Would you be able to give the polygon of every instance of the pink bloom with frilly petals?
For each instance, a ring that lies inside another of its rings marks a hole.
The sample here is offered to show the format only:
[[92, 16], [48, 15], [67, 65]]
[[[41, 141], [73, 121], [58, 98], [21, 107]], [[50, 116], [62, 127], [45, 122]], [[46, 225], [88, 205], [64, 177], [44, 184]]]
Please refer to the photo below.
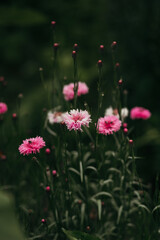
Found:
[[151, 112], [149, 110], [142, 107], [135, 107], [131, 109], [130, 114], [130, 118], [134, 120], [135, 119], [142, 119], [146, 120], [146, 119], [150, 118], [151, 114]]
[[[68, 101], [74, 99], [74, 83], [71, 83], [67, 85], [64, 85], [63, 90], [64, 97], [66, 101]], [[86, 83], [82, 82], [78, 82], [78, 87], [77, 96], [79, 96], [87, 94], [89, 90], [88, 85], [87, 87]]]
[[2, 102], [0, 102], [0, 114], [5, 114], [3, 113], [7, 112], [8, 108], [6, 104]]
[[46, 145], [45, 142], [42, 137], [36, 136], [38, 137], [32, 138], [30, 138], [22, 141], [24, 142], [19, 146], [19, 150], [20, 154], [27, 155], [34, 153], [32, 154], [34, 154], [38, 152], [39, 154], [40, 149], [44, 147]]
[[115, 132], [119, 131], [121, 126], [121, 122], [116, 116], [112, 115], [113, 116], [108, 116], [102, 117], [98, 119], [97, 128], [98, 133], [105, 135], [109, 135], [114, 133]]
[[89, 113], [85, 110], [84, 111], [82, 110], [77, 110], [79, 109], [75, 110], [74, 109], [69, 112], [67, 112], [64, 116], [64, 122], [69, 130], [73, 130], [77, 131], [78, 130], [82, 131], [82, 128], [80, 127], [84, 126], [89, 127], [89, 122], [90, 124], [91, 120]]

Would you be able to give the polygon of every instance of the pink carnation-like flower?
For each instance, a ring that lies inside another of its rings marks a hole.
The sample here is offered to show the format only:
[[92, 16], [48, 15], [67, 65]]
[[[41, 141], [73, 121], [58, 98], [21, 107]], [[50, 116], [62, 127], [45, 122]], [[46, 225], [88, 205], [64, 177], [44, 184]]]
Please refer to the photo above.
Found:
[[[64, 85], [63, 90], [64, 97], [66, 101], [72, 100], [74, 97], [74, 83], [71, 83], [67, 85]], [[86, 83], [82, 82], [78, 82], [78, 87], [77, 96], [79, 96], [87, 94], [89, 90], [88, 85], [87, 87]]]
[[50, 124], [59, 123], [63, 123], [63, 117], [65, 113], [61, 112], [55, 112], [49, 111], [48, 114], [48, 120]]
[[7, 112], [8, 108], [6, 104], [2, 102], [0, 102], [0, 114], [5, 114], [3, 113]]
[[76, 109], [78, 110], [71, 110], [68, 114], [68, 111], [65, 115], [64, 113], [64, 122], [69, 130], [73, 130], [77, 131], [78, 130], [82, 131], [82, 126], [86, 126], [89, 127], [89, 122], [90, 124], [91, 120], [89, 113], [86, 110], [82, 111], [84, 110], [80, 110]]
[[42, 137], [36, 136], [38, 137], [32, 138], [30, 138], [22, 141], [24, 142], [19, 146], [19, 150], [20, 154], [27, 155], [34, 153], [34, 154], [38, 152], [39, 154], [40, 149], [44, 147], [45, 145], [45, 143]]
[[142, 119], [146, 120], [146, 119], [150, 118], [151, 114], [151, 112], [149, 110], [142, 107], [135, 107], [131, 109], [130, 114], [130, 118], [133, 119]]
[[116, 116], [112, 115], [113, 116], [108, 116], [102, 117], [98, 119], [97, 127], [98, 133], [106, 135], [113, 134], [113, 132], [115, 132], [119, 131], [119, 130], [121, 126], [121, 122]]

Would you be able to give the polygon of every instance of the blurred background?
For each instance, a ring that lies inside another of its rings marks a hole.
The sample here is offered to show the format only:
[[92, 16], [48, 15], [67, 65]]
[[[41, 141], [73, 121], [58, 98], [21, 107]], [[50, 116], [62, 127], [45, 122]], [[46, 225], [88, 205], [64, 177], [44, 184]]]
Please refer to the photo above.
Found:
[[[118, 45], [116, 56], [117, 60], [120, 64], [121, 73], [124, 81], [124, 86], [128, 91], [128, 107], [129, 109], [135, 106], [140, 106], [148, 108], [152, 113], [152, 117], [146, 121], [133, 121], [129, 120], [129, 127], [133, 125], [134, 130], [131, 136], [136, 139], [136, 152], [138, 156], [144, 156], [137, 163], [139, 175], [148, 183], [153, 181], [156, 171], [160, 169], [160, 130], [159, 126], [160, 116], [159, 106], [160, 100], [159, 94], [160, 80], [160, 46], [159, 42], [160, 36], [160, 1], [156, 0], [127, 1], [127, 0], [116, 1], [108, 0], [101, 0], [97, 1], [93, 0], [57, 0], [53, 1], [31, 0], [1, 0], [0, 7], [0, 75], [5, 77], [5, 83], [0, 101], [5, 101], [8, 105], [10, 114], [16, 111], [17, 101], [17, 97], [19, 93], [23, 93], [23, 109], [31, 114], [30, 128], [36, 132], [39, 125], [38, 119], [43, 107], [47, 107], [43, 97], [43, 90], [40, 80], [39, 67], [43, 67], [44, 71], [45, 81], [50, 79], [51, 73], [53, 49], [51, 21], [56, 21], [56, 29], [55, 42], [60, 43], [59, 56], [59, 62], [61, 78], [65, 78], [67, 83], [73, 81], [73, 66], [71, 53], [73, 49], [73, 43], [79, 43], [78, 69], [80, 81], [87, 82], [90, 88], [90, 92], [96, 91], [96, 83], [98, 76], [96, 62], [101, 57], [99, 49], [100, 43], [105, 46], [103, 59], [104, 63], [104, 83], [105, 95], [103, 103], [104, 108], [109, 106], [111, 94], [110, 85], [113, 80], [113, 69], [111, 49], [110, 46], [113, 41], [117, 41]], [[96, 106], [96, 98], [91, 93], [87, 98], [91, 105]]]

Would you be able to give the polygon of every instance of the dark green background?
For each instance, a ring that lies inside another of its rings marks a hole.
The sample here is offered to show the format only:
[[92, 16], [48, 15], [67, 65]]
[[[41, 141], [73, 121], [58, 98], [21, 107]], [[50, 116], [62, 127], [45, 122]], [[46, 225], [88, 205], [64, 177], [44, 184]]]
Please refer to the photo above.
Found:
[[[8, 84], [1, 97], [9, 106], [9, 114], [16, 111], [17, 97], [19, 93], [24, 93], [23, 107], [25, 111], [32, 113], [32, 120], [29, 124], [31, 129], [36, 132], [38, 128], [37, 122], [41, 109], [46, 106], [42, 95], [43, 91], [40, 82], [39, 67], [43, 67], [46, 82], [50, 79], [51, 71], [52, 43], [52, 31], [50, 23], [52, 20], [56, 20], [56, 42], [60, 42], [59, 62], [61, 69], [61, 77], [67, 76], [67, 82], [73, 81], [73, 70], [71, 53], [74, 42], [79, 43], [79, 72], [80, 80], [87, 82], [90, 87], [90, 92], [96, 90], [96, 83], [98, 76], [96, 62], [100, 58], [99, 45], [103, 43], [105, 47], [104, 60], [104, 85], [106, 94], [103, 104], [104, 108], [110, 106], [110, 98], [111, 94], [110, 85], [113, 80], [113, 69], [110, 45], [115, 39], [118, 44], [117, 55], [117, 59], [120, 63], [124, 84], [128, 91], [128, 107], [141, 106], [148, 108], [152, 113], [151, 119], [144, 121], [129, 122], [129, 127], [134, 125], [135, 129], [131, 136], [137, 139], [137, 154], [145, 157], [138, 162], [139, 174], [144, 177], [147, 181], [151, 181], [155, 174], [156, 169], [160, 168], [160, 134], [159, 125], [160, 117], [159, 104], [160, 100], [159, 96], [160, 76], [160, 39], [160, 1], [156, 0], [125, 1], [101, 0], [97, 1], [93, 0], [81, 0], [77, 1], [73, 0], [45, 1], [29, 0], [9, 1], [5, 0], [0, 2], [0, 75], [4, 76]], [[88, 97], [88, 101], [96, 107], [96, 98], [91, 93]]]

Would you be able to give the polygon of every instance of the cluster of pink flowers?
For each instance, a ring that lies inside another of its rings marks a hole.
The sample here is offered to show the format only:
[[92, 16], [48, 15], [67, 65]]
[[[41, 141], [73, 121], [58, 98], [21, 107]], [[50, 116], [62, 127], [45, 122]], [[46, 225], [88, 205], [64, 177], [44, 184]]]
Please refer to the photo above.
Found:
[[[67, 85], [64, 85], [63, 90], [64, 97], [66, 101], [68, 101], [74, 99], [74, 83], [71, 83]], [[87, 94], [89, 90], [88, 85], [87, 87], [86, 83], [82, 82], [78, 82], [78, 85], [77, 96], [79, 96]]]
[[105, 135], [109, 135], [114, 133], [112, 132], [116, 132], [119, 131], [121, 126], [121, 122], [116, 116], [112, 115], [113, 116], [108, 116], [102, 117], [98, 119], [97, 128], [98, 133]]
[[5, 114], [3, 113], [7, 112], [8, 108], [6, 104], [2, 102], [0, 102], [0, 114]]
[[64, 122], [69, 130], [73, 130], [77, 131], [78, 130], [82, 131], [82, 126], [90, 127], [89, 126], [90, 121], [91, 123], [91, 119], [89, 114], [86, 110], [82, 111], [84, 110], [77, 110], [79, 109], [75, 110], [74, 109], [72, 110], [71, 111], [66, 113], [65, 115], [64, 113]]
[[42, 137], [38, 136], [34, 138], [30, 138], [22, 141], [24, 142], [19, 146], [19, 150], [20, 154], [27, 155], [34, 153], [34, 154], [38, 152], [39, 154], [40, 149], [44, 147], [46, 145], [45, 142]]
[[130, 118], [134, 120], [135, 119], [142, 119], [146, 120], [146, 119], [150, 118], [151, 114], [151, 112], [149, 110], [142, 107], [135, 107], [131, 109], [130, 114]]

